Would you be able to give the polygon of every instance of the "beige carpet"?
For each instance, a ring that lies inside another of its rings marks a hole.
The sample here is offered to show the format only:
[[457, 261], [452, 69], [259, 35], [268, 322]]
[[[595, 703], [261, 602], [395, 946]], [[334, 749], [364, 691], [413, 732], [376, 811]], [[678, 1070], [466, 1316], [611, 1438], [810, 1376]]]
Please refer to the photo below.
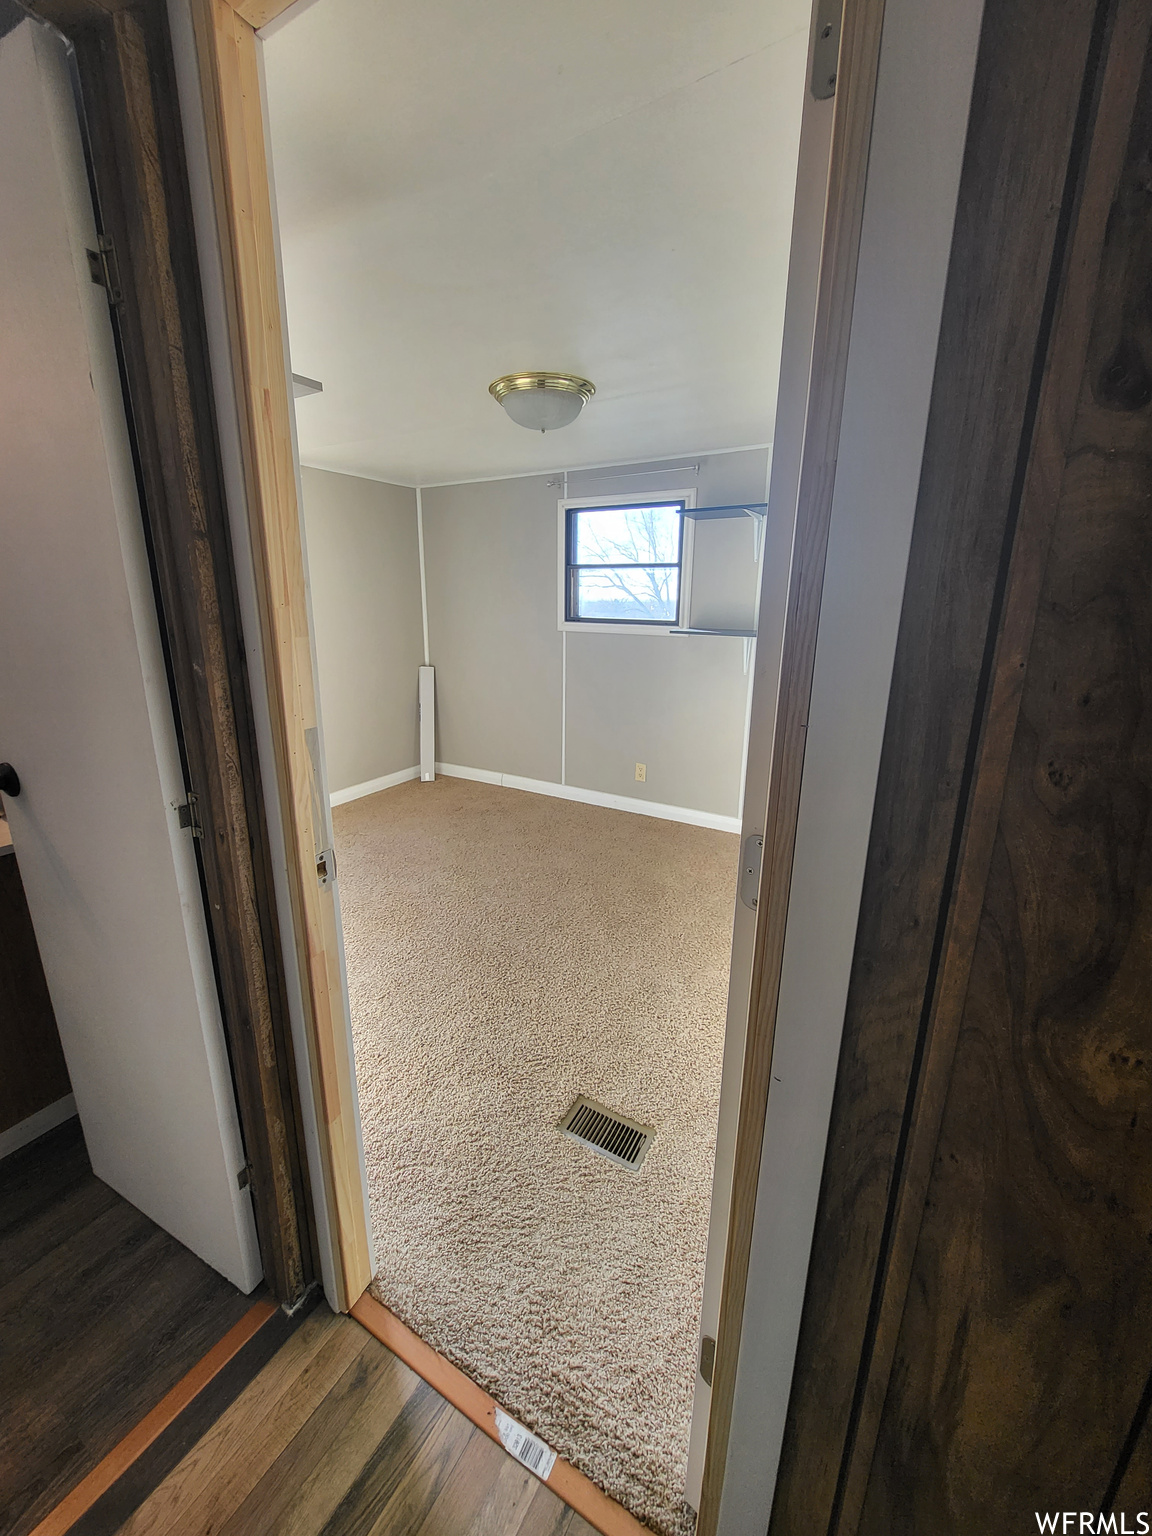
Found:
[[[420, 1334], [642, 1520], [669, 1534], [690, 1529], [682, 1497], [708, 1218], [738, 843], [732, 835], [461, 780], [439, 779], [433, 786], [410, 782], [334, 811], [358, 1077], [377, 1252], [376, 1294]], [[556, 1131], [557, 1122], [580, 1093], [658, 1131], [644, 1163], [635, 1173], [614, 1165]]]

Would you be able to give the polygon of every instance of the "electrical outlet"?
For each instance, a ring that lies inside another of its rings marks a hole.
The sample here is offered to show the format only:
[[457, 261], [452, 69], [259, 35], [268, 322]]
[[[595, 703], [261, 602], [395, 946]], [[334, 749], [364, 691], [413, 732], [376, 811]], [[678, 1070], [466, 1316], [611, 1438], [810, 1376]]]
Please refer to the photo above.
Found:
[[646, 765], [639, 762], [635, 764], [635, 782], [646, 782]]

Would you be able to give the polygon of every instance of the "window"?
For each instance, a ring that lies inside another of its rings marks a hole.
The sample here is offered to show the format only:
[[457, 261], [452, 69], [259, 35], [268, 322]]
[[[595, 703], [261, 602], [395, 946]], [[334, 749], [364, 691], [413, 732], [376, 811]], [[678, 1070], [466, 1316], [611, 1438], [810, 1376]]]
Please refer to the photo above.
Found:
[[683, 500], [567, 508], [565, 540], [565, 617], [568, 623], [647, 625], [667, 628], [678, 624], [681, 598], [684, 542], [682, 513], [687, 502]]

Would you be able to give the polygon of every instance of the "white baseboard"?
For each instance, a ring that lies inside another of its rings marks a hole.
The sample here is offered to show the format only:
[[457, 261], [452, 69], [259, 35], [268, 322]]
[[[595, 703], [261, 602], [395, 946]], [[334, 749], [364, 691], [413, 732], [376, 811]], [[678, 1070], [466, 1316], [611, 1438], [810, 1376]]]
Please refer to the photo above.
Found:
[[333, 807], [345, 804], [351, 801], [395, 786], [401, 783], [420, 778], [420, 769], [417, 765], [381, 777], [332, 792], [329, 797], [330, 803]]
[[741, 828], [739, 818], [683, 807], [674, 806], [572, 786], [437, 761], [436, 770], [439, 774], [507, 787], [596, 806], [738, 834]]
[[76, 1115], [77, 1111], [74, 1095], [69, 1094], [0, 1133], [0, 1159], [5, 1158]]

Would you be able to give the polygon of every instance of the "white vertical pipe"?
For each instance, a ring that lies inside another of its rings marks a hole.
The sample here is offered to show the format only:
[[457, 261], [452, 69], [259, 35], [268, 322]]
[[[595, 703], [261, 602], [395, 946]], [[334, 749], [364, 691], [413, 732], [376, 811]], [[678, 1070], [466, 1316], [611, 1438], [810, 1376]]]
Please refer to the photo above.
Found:
[[425, 665], [418, 669], [420, 776], [421, 782], [433, 782], [435, 778], [435, 668]]

